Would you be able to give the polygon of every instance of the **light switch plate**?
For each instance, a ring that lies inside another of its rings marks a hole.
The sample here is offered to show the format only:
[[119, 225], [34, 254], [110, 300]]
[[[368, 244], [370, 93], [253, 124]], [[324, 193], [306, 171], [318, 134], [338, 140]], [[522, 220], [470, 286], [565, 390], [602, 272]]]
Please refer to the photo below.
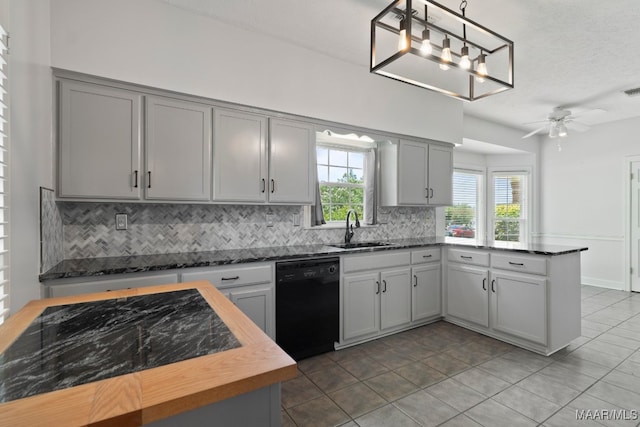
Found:
[[265, 216], [266, 226], [269, 227], [273, 227], [273, 219], [274, 215], [272, 212], [268, 212]]
[[292, 215], [292, 220], [293, 226], [300, 226], [300, 214], [296, 213]]
[[116, 230], [127, 230], [128, 228], [128, 215], [123, 213], [119, 213], [121, 214], [116, 214]]

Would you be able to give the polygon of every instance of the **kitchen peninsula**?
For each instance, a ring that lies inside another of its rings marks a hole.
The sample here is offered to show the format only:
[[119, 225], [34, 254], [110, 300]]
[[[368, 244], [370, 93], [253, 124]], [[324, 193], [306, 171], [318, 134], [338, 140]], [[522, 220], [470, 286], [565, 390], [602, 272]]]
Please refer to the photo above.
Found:
[[296, 363], [207, 281], [202, 281], [32, 301], [0, 327], [0, 352], [2, 356], [0, 368], [0, 425], [61, 426], [97, 425], [138, 426], [199, 425], [213, 416], [221, 426], [233, 422], [242, 425], [280, 425], [280, 382], [296, 376]]

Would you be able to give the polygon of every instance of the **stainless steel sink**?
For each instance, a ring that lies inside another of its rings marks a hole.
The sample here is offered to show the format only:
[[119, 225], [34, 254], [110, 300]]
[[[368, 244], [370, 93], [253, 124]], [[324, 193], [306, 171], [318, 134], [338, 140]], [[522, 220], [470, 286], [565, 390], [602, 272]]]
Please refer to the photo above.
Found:
[[369, 248], [392, 246], [394, 243], [382, 242], [355, 242], [351, 243], [345, 243], [328, 245], [330, 246], [345, 249]]

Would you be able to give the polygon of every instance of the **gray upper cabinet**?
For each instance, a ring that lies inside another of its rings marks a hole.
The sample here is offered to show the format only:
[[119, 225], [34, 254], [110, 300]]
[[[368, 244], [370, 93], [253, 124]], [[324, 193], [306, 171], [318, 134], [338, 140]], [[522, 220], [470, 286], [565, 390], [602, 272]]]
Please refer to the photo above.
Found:
[[214, 116], [214, 152], [213, 201], [259, 203], [276, 203], [309, 204], [314, 200], [314, 186], [315, 168], [313, 164], [315, 145], [315, 132], [312, 126], [299, 122], [276, 119], [267, 119], [267, 117], [238, 111], [216, 109]]
[[144, 175], [145, 197], [152, 200], [176, 200], [209, 201], [211, 196], [210, 184], [211, 180], [211, 120], [212, 110], [209, 106], [162, 97], [148, 96], [146, 101], [146, 166]]
[[386, 206], [435, 206], [450, 205], [452, 201], [453, 154], [450, 146], [417, 141], [401, 140], [380, 145], [379, 149], [381, 157], [381, 205]]
[[141, 96], [135, 93], [98, 85], [62, 80], [59, 87], [58, 193], [59, 197], [100, 199], [104, 198], [121, 199], [141, 199], [141, 174], [140, 161], [141, 145], [140, 118]]
[[270, 119], [269, 160], [269, 202], [310, 204], [314, 202], [315, 190], [315, 164], [313, 163], [315, 146], [315, 131], [312, 126], [304, 123], [277, 119]]
[[267, 159], [267, 117], [236, 111], [221, 109], [216, 109], [214, 114], [213, 197], [214, 201], [229, 201], [259, 203], [266, 201], [267, 191], [268, 168]]

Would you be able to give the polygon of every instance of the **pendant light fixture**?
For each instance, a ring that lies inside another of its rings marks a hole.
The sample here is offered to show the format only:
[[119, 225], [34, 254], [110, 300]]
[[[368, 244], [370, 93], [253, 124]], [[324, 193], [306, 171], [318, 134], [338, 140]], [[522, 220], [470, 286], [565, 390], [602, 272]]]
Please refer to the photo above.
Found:
[[514, 88], [514, 45], [512, 41], [466, 17], [467, 0], [461, 1], [459, 13], [431, 0], [395, 0], [371, 20], [370, 72], [467, 101], [476, 100]]

